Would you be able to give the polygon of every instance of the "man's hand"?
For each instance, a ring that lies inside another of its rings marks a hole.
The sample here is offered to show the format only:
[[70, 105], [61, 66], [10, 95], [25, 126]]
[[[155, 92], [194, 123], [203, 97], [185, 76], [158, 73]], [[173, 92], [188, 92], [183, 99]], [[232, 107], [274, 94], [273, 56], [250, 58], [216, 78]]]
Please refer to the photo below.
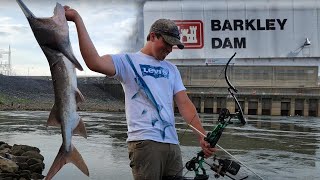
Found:
[[205, 155], [205, 158], [207, 158], [213, 155], [218, 149], [216, 148], [211, 148], [209, 143], [208, 142], [203, 139], [205, 138], [201, 138], [200, 141], [200, 145]]
[[71, 8], [68, 6], [64, 6], [65, 14], [65, 16], [68, 21], [72, 21], [75, 22], [77, 18], [81, 17], [80, 16], [79, 13], [75, 10]]

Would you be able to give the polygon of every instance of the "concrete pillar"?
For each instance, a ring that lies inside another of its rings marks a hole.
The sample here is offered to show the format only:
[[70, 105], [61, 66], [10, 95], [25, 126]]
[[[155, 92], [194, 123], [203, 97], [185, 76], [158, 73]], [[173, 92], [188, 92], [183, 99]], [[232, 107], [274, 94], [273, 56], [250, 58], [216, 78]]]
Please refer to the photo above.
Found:
[[309, 107], [308, 100], [306, 99], [304, 99], [304, 111], [303, 109], [304, 113], [303, 111], [303, 116], [309, 116]]
[[295, 116], [295, 98], [291, 98], [290, 107], [290, 116]]
[[201, 100], [200, 106], [200, 113], [204, 113], [204, 104], [205, 98], [203, 97], [201, 97], [201, 98], [200, 102]]
[[279, 99], [272, 99], [272, 102], [271, 115], [276, 116], [280, 116], [281, 114], [281, 100]]
[[217, 99], [215, 96], [213, 99], [213, 113], [216, 114], [217, 112]]
[[257, 115], [262, 115], [262, 99], [259, 98], [258, 100], [258, 104]]
[[231, 112], [229, 113], [234, 113], [235, 111], [235, 102], [233, 98], [227, 98], [226, 103], [226, 108]]
[[244, 105], [243, 110], [244, 108], [244, 114], [247, 115], [248, 113], [248, 100], [246, 97], [244, 100]]

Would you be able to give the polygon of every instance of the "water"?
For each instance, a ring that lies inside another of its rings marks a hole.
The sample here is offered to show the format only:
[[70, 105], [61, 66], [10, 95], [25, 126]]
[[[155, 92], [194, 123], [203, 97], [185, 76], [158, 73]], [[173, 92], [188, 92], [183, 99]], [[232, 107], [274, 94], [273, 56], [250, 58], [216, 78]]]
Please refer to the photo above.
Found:
[[[223, 134], [219, 142], [220, 145], [253, 170], [265, 179], [320, 179], [320, 152], [319, 148], [320, 142], [320, 118], [255, 116], [249, 116], [247, 125], [243, 127], [238, 127], [236, 123], [229, 125]], [[57, 180], [64, 179], [91, 180], [132, 180], [125, 140], [126, 138], [126, 125], [124, 113], [113, 113], [79, 112], [86, 124], [88, 135], [88, 139], [75, 135], [72, 141], [82, 155], [90, 171], [90, 179], [84, 175], [72, 164], [68, 164], [63, 167], [54, 178]], [[45, 125], [49, 112], [33, 111], [0, 111], [0, 141], [5, 141], [11, 145], [16, 144], [25, 144], [38, 147], [45, 158], [44, 162], [46, 166], [43, 174], [47, 173], [57, 153], [62, 141], [59, 128], [51, 127], [46, 129]], [[186, 126], [183, 120], [177, 117], [177, 127], [180, 139], [184, 163], [196, 155], [199, 149], [197, 140], [189, 128], [186, 131]], [[217, 115], [201, 115], [204, 125], [207, 130], [211, 129], [216, 122]], [[239, 178], [249, 175], [249, 179], [258, 179], [254, 174], [242, 167], [236, 177]], [[210, 176], [210, 179], [215, 179], [213, 173], [207, 165], [205, 167]], [[218, 156], [227, 156], [222, 152], [218, 152]], [[187, 176], [192, 177], [194, 172], [188, 172]], [[212, 163], [211, 158], [207, 162]]]

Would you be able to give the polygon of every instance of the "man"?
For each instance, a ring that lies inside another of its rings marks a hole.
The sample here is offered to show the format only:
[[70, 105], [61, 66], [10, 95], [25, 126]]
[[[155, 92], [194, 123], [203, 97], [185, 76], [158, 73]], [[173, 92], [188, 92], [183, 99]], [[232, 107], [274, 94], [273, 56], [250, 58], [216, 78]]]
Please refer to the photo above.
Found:
[[[204, 134], [206, 134], [194, 106], [187, 95], [178, 70], [176, 66], [165, 60], [166, 56], [171, 52], [174, 45], [181, 49], [185, 48], [180, 41], [178, 28], [173, 21], [166, 19], [159, 19], [152, 25], [145, 45], [140, 51], [136, 53], [109, 55], [100, 56], [97, 52], [89, 36], [81, 17], [76, 11], [65, 6], [66, 18], [76, 24], [78, 34], [80, 49], [81, 53], [86, 64], [90, 70], [104, 74], [120, 81], [123, 87], [125, 94], [125, 100], [126, 116], [128, 128], [128, 136], [127, 141], [130, 161], [130, 165], [135, 180], [140, 180], [144, 179], [153, 180], [160, 180], [165, 177], [175, 176], [176, 175], [181, 176], [183, 166], [177, 133], [175, 127], [175, 123], [173, 107], [173, 98], [176, 103], [180, 113], [187, 123], [192, 125]], [[211, 148], [204, 138], [197, 134], [202, 149], [207, 157], [211, 156], [217, 149]]]

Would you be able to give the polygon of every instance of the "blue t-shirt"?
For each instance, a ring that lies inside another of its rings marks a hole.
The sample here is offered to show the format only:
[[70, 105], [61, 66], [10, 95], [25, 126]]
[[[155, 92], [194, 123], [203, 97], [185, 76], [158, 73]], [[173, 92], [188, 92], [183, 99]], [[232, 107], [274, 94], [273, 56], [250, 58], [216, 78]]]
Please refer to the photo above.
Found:
[[173, 105], [173, 97], [176, 93], [185, 89], [179, 72], [176, 66], [167, 61], [159, 61], [152, 57], [141, 52], [128, 54], [137, 72], [144, 82], [141, 82], [130, 65], [124, 53], [122, 54], [112, 55], [113, 62], [115, 67], [116, 73], [113, 77], [121, 82], [125, 93], [125, 100], [126, 116], [128, 128], [128, 136], [127, 141], [150, 140], [167, 143], [178, 144], [178, 138], [175, 126], [175, 122]]

